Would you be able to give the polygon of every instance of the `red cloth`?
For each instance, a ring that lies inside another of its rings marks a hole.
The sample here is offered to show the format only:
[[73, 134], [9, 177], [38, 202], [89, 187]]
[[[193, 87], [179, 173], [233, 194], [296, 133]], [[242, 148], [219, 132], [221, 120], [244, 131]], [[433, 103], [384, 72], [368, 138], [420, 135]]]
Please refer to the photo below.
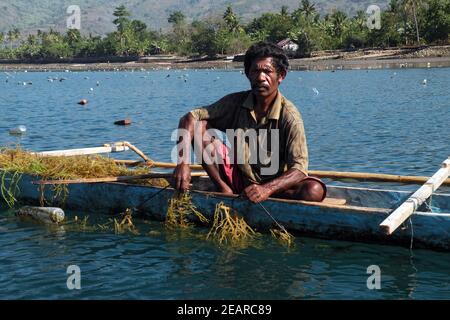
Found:
[[245, 188], [244, 179], [236, 163], [231, 163], [229, 156], [229, 151], [226, 145], [222, 143], [222, 147], [220, 151], [220, 155], [223, 160], [223, 164], [219, 164], [219, 168], [226, 181], [227, 185], [232, 189], [234, 194], [240, 194]]
[[[219, 169], [228, 186], [232, 189], [233, 193], [238, 194], [242, 193], [246, 186], [244, 178], [236, 163], [231, 163], [229, 156], [229, 151], [226, 145], [222, 143], [221, 146], [221, 150], [219, 150], [219, 157], [222, 157], [223, 164], [219, 164]], [[322, 186], [324, 191], [321, 201], [326, 198], [327, 190], [325, 183], [318, 178], [313, 176], [306, 176], [302, 181], [312, 180], [319, 182]]]

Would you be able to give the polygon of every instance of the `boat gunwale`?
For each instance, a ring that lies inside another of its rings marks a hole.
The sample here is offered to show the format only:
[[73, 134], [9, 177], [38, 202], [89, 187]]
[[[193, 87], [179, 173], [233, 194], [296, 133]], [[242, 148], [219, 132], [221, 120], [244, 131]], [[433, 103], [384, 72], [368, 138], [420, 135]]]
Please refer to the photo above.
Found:
[[[319, 202], [315, 202], [300, 200], [296, 200], [275, 198], [269, 197], [266, 201], [286, 203], [289, 204], [298, 204], [306, 206], [313, 206], [320, 207], [328, 209], [335, 209], [360, 212], [363, 211], [366, 213], [380, 213], [380, 212], [388, 214], [393, 210], [385, 208], [366, 207], [346, 205], [328, 204]], [[241, 196], [234, 194], [227, 194], [219, 192], [211, 191], [194, 190], [190, 190], [190, 192], [196, 193], [207, 196], [221, 197], [235, 199], [239, 199]], [[123, 182], [105, 182], [111, 184], [129, 185], [127, 186], [150, 188], [161, 189], [165, 187], [142, 185]], [[167, 188], [168, 190], [175, 191], [173, 188]]]
[[[300, 200], [284, 199], [270, 197], [266, 201], [306, 206], [319, 207], [326, 209], [335, 209], [352, 212], [367, 213], [380, 213], [389, 214], [394, 210], [392, 209], [375, 207], [366, 207], [362, 206], [333, 204]], [[223, 193], [214, 191], [208, 191], [191, 189], [190, 192], [197, 193], [206, 196], [222, 197], [224, 198], [239, 199], [241, 195]], [[173, 192], [175, 191], [173, 187], [166, 187], [146, 185], [132, 183], [128, 182], [118, 181], [116, 182], [98, 182], [101, 184], [114, 184], [137, 187], [158, 189], [160, 190], [165, 188]], [[392, 192], [407, 194], [412, 192], [411, 191], [380, 189], [376, 189], [361, 187], [331, 186], [334, 188], [342, 189], [361, 190], [365, 191]], [[450, 213], [444, 212], [438, 213], [419, 211], [415, 211], [414, 214], [419, 214], [429, 216], [436, 216], [445, 217], [450, 216]], [[23, 173], [21, 174], [31, 177], [41, 177], [37, 174]], [[450, 194], [437, 193], [436, 195], [450, 197]], [[80, 185], [84, 183], [76, 183], [73, 185]], [[0, 169], [0, 171], [6, 171], [1, 169]]]
[[[307, 206], [312, 206], [330, 209], [338, 209], [352, 212], [369, 213], [381, 213], [390, 214], [394, 209], [374, 207], [369, 207], [350, 205], [329, 204], [325, 203], [308, 201], [301, 200], [283, 199], [270, 197], [265, 201], [277, 202], [291, 204], [297, 204]], [[223, 193], [214, 191], [192, 190], [189, 191], [207, 196], [221, 197], [235, 199], [239, 199], [241, 195]], [[102, 182], [104, 183], [126, 185], [136, 187], [162, 189], [166, 187], [144, 185], [122, 182]], [[433, 212], [415, 211], [414, 214], [418, 214], [428, 216], [450, 217], [450, 213], [442, 212]], [[373, 191], [411, 193], [407, 191], [382, 189], [373, 189], [361, 187], [348, 187], [349, 188], [356, 190]], [[450, 196], [450, 194], [437, 194], [441, 196]], [[175, 191], [173, 187], [169, 187], [168, 190]], [[336, 186], [340, 188], [346, 189], [347, 187], [342, 186]]]

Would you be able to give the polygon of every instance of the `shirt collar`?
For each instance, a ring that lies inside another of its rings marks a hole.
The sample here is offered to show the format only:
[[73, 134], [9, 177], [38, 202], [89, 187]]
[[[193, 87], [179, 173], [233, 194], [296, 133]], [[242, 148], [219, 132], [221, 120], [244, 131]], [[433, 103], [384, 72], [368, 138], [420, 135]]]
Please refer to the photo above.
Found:
[[[282, 100], [283, 96], [279, 90], [275, 100], [266, 117], [268, 119], [270, 119], [279, 120], [282, 106]], [[241, 106], [250, 110], [254, 110], [254, 104], [252, 92], [250, 91], [247, 97], [243, 103]]]

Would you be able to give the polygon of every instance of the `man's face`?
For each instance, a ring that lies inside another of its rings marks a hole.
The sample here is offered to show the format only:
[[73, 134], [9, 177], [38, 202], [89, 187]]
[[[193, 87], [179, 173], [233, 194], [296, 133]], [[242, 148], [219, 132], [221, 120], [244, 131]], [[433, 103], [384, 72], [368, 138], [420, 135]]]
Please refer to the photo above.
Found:
[[260, 97], [267, 97], [271, 95], [278, 90], [279, 86], [287, 74], [284, 72], [280, 74], [277, 71], [274, 65], [271, 56], [266, 58], [255, 59], [252, 63], [249, 70], [248, 74], [248, 78], [250, 82], [253, 94]]

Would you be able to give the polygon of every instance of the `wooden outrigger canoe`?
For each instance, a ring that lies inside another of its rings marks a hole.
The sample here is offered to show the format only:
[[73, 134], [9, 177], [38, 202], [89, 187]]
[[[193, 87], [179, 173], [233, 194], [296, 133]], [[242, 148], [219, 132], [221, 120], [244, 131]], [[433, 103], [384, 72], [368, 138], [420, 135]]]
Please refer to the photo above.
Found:
[[[450, 251], [450, 193], [440, 193], [436, 191], [442, 183], [449, 184], [450, 158], [442, 162], [442, 167], [431, 178], [423, 177], [411, 177], [362, 173], [316, 172], [319, 177], [327, 177], [365, 179], [378, 181], [425, 182], [416, 192], [327, 185], [327, 198], [322, 202], [312, 202], [271, 198], [261, 204], [254, 204], [244, 198], [215, 192], [211, 181], [201, 173], [193, 173], [192, 200], [198, 210], [208, 218], [212, 218], [216, 204], [221, 201], [235, 209], [251, 227], [263, 232], [277, 225], [284, 227], [294, 234], [330, 239], [402, 245]], [[19, 192], [15, 194], [16, 198], [25, 203], [38, 205], [43, 196], [50, 205], [61, 205], [54, 198], [54, 193], [47, 184], [67, 184], [68, 193], [64, 199], [63, 205], [69, 209], [89, 212], [118, 213], [130, 208], [137, 208], [146, 218], [164, 221], [166, 216], [168, 202], [174, 195], [174, 189], [141, 185], [128, 182], [138, 177], [113, 177], [56, 181], [40, 181], [40, 186], [35, 183], [40, 180], [40, 176], [22, 175], [17, 182]], [[137, 153], [146, 163], [152, 162], [140, 149], [125, 141], [101, 147], [41, 152], [36, 154], [42, 156], [56, 156], [81, 155], [122, 151], [130, 149]], [[160, 163], [157, 167], [172, 168], [174, 164]], [[4, 182], [13, 179], [0, 170]], [[150, 173], [139, 178], [159, 177], [157, 173]], [[202, 167], [192, 166], [194, 170]]]
[[[409, 246], [412, 240], [413, 248], [425, 248], [450, 251], [450, 194], [436, 192], [422, 205], [392, 235], [386, 235], [379, 226], [394, 210], [410, 196], [412, 192], [351, 187], [335, 186], [328, 185], [328, 198], [321, 203], [270, 198], [262, 204], [271, 214], [275, 220], [294, 235], [353, 241]], [[67, 209], [108, 213], [117, 213], [129, 208], [140, 207], [140, 212], [150, 219], [164, 221], [168, 202], [174, 193], [174, 189], [139, 185], [127, 182], [104, 182], [100, 183], [75, 183], [67, 185], [68, 194], [64, 202]], [[210, 219], [217, 203], [221, 201], [237, 210], [245, 219], [249, 225], [263, 232], [274, 226], [274, 221], [259, 204], [254, 204], [245, 199], [210, 191], [211, 182], [205, 177], [193, 178], [192, 200], [199, 211]], [[21, 193], [15, 195], [25, 203], [39, 204], [42, 186], [33, 184], [39, 177], [24, 174], [17, 183]], [[50, 200], [53, 196], [52, 188], [48, 186], [44, 188], [45, 199]]]

